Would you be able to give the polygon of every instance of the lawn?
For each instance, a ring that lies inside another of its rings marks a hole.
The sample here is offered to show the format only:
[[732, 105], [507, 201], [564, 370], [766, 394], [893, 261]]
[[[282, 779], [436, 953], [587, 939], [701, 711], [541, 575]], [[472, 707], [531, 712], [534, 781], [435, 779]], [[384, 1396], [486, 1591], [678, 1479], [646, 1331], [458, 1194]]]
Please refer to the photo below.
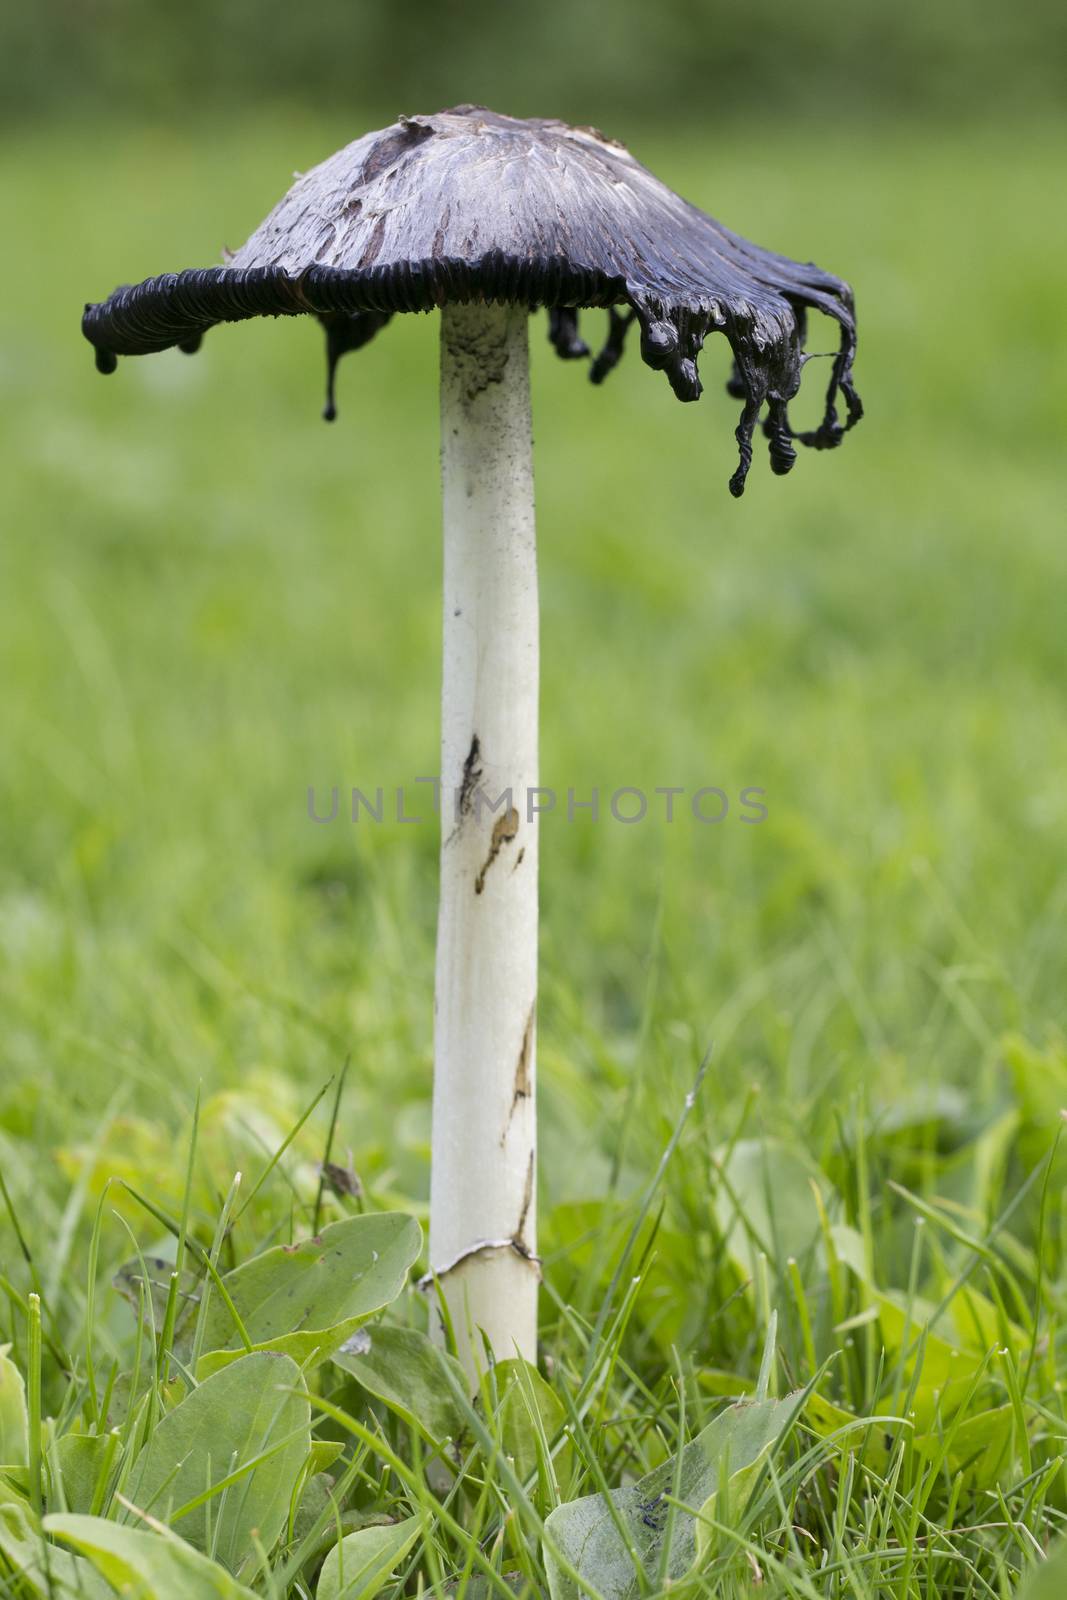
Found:
[[[654, 1469], [737, 1393], [818, 1392], [746, 1494], [720, 1502], [696, 1591], [742, 1593], [758, 1567], [765, 1595], [1005, 1595], [1067, 1514], [1058, 1318], [1063, 1311], [1064, 1160], [1051, 1154], [1067, 1092], [1067, 650], [1063, 470], [1066, 215], [1055, 206], [1063, 128], [1040, 121], [994, 132], [867, 125], [827, 149], [823, 129], [618, 132], [674, 187], [751, 238], [846, 275], [857, 289], [864, 422], [836, 454], [803, 454], [789, 480], [772, 478], [761, 448], [742, 502], [725, 490], [735, 457], [725, 347], [705, 349], [703, 402], [684, 408], [632, 352], [601, 390], [531, 330], [543, 617], [542, 778], [561, 798], [542, 826], [541, 1191], [546, 1374], [569, 1432], [546, 1472], [546, 1422], [524, 1491], [471, 1424], [475, 1465], [446, 1519], [364, 1440], [354, 1455], [358, 1504], [425, 1519], [406, 1562], [431, 1586], [456, 1581], [475, 1547], [495, 1572], [536, 1575], [541, 1521], [554, 1504]], [[279, 117], [188, 134], [102, 128], [10, 136], [0, 170], [19, 227], [0, 315], [0, 673], [3, 685], [0, 861], [1, 1163], [11, 1207], [0, 1219], [1, 1335], [25, 1368], [33, 1277], [45, 1292], [44, 1413], [104, 1425], [63, 1362], [95, 1314], [102, 1367], [133, 1363], [135, 1317], [106, 1285], [134, 1244], [158, 1252], [167, 1230], [125, 1191], [102, 1189], [116, 1175], [179, 1215], [197, 1088], [202, 1106], [189, 1226], [206, 1247], [236, 1168], [249, 1189], [303, 1109], [348, 1060], [332, 1155], [360, 1174], [369, 1211], [426, 1207], [437, 831], [416, 778], [436, 769], [440, 580], [435, 326], [401, 318], [341, 367], [337, 424], [319, 422], [325, 368], [319, 330], [298, 321], [215, 330], [193, 360], [172, 352], [99, 379], [77, 326], [82, 303], [158, 270], [209, 263], [242, 241], [291, 178], [363, 126], [348, 127]], [[224, 1242], [234, 1259], [303, 1227], [329, 1119], [327, 1094]], [[401, 787], [417, 825], [345, 818], [346, 792]], [[415, 1433], [379, 1396], [359, 1424], [410, 1464]], [[643, 1210], [652, 1176], [707, 1052], [709, 1069], [669, 1165]], [[611, 818], [609, 797], [624, 786], [648, 792], [649, 816], [628, 827]], [[724, 790], [731, 810], [717, 826], [695, 822], [687, 798], [704, 786]], [[343, 796], [337, 821], [309, 819], [309, 786], [322, 812], [334, 784]], [[739, 796], [760, 788], [766, 820], [746, 826]], [[687, 791], [670, 824], [657, 787]], [[820, 362], [807, 372], [809, 415], [817, 416]], [[567, 789], [602, 806], [567, 816]]]

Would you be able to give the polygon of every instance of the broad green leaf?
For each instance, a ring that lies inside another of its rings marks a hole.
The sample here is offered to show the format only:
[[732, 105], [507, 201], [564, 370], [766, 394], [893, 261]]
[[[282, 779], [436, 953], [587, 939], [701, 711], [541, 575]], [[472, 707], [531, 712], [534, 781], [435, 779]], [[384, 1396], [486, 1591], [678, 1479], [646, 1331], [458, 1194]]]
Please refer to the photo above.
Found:
[[[112, 1280], [112, 1287], [138, 1312], [143, 1305], [146, 1322], [150, 1322], [158, 1335], [163, 1328], [175, 1265], [173, 1260], [157, 1256], [144, 1256], [128, 1261], [118, 1268]], [[180, 1276], [174, 1328], [176, 1343], [182, 1333], [189, 1330], [195, 1317], [201, 1291], [200, 1274], [186, 1267]]]
[[[323, 1514], [331, 1505], [331, 1496], [335, 1481], [326, 1473], [316, 1473], [308, 1476], [303, 1486], [293, 1522], [293, 1545], [298, 1546], [309, 1536]], [[332, 1511], [327, 1523], [327, 1528], [334, 1522], [336, 1513]]]
[[[397, 1297], [421, 1248], [421, 1231], [416, 1220], [400, 1212], [351, 1217], [328, 1226], [317, 1238], [290, 1246], [275, 1246], [228, 1273], [223, 1280], [254, 1349], [284, 1351], [306, 1368], [327, 1359], [367, 1319]], [[239, 1353], [243, 1345], [229, 1310], [216, 1289], [211, 1289], [203, 1350]], [[205, 1357], [199, 1371], [206, 1373], [233, 1359], [232, 1355]]]
[[1067, 1590], [1067, 1538], [1062, 1537], [1049, 1549], [1048, 1557], [1031, 1567], [1016, 1591], [1014, 1600], [1062, 1600]]
[[419, 1537], [423, 1520], [418, 1515], [394, 1524], [368, 1526], [350, 1533], [328, 1553], [320, 1571], [315, 1600], [371, 1600]]
[[64, 1550], [48, 1549], [47, 1571], [42, 1560], [45, 1547], [40, 1525], [30, 1507], [18, 1496], [0, 1484], [0, 1595], [9, 1592], [4, 1580], [6, 1571], [17, 1574], [21, 1585], [16, 1592], [20, 1595], [33, 1595], [49, 1600], [114, 1600], [112, 1589], [82, 1558]]
[[124, 1526], [102, 1518], [71, 1514], [46, 1516], [43, 1523], [46, 1533], [82, 1552], [112, 1588], [130, 1600], [255, 1600], [253, 1592], [235, 1580], [224, 1568], [176, 1537]]
[[136, 1375], [136, 1389], [133, 1388], [135, 1374], [130, 1371], [119, 1373], [111, 1393], [108, 1407], [107, 1420], [109, 1427], [120, 1427], [129, 1420], [130, 1413], [145, 1404], [149, 1389], [153, 1390], [159, 1410], [170, 1411], [185, 1398], [189, 1387], [184, 1378], [176, 1375], [163, 1382], [157, 1382], [154, 1368], [150, 1362], [143, 1361]]
[[[626, 1249], [634, 1219], [631, 1210], [614, 1202], [586, 1201], [554, 1206], [538, 1224], [542, 1251], [554, 1261], [554, 1288], [562, 1300], [595, 1317], [599, 1299], [595, 1288]], [[669, 1361], [672, 1346], [686, 1347], [701, 1335], [704, 1315], [697, 1296], [692, 1293], [692, 1236], [687, 1231], [671, 1229], [661, 1214], [647, 1215], [632, 1246], [633, 1261], [642, 1261], [642, 1299], [657, 1310], [644, 1329]], [[648, 1175], [626, 1168], [618, 1175], [618, 1193], [629, 1194], [641, 1190]], [[648, 1250], [654, 1237], [655, 1249]]]
[[889, 1460], [889, 1450], [886, 1443], [886, 1423], [868, 1423], [813, 1392], [808, 1398], [805, 1409], [805, 1423], [820, 1439], [834, 1437], [835, 1445], [844, 1452], [862, 1450], [864, 1461], [878, 1472], [884, 1472]]
[[[263, 1548], [269, 1551], [285, 1526], [293, 1484], [310, 1452], [310, 1407], [301, 1373], [289, 1356], [274, 1352], [260, 1352], [242, 1357], [203, 1382], [159, 1422], [134, 1465], [124, 1493], [139, 1510], [174, 1526], [183, 1538], [199, 1549], [207, 1549], [208, 1531], [216, 1558], [232, 1571], [251, 1575], [257, 1563], [250, 1536], [254, 1529]], [[254, 1462], [258, 1463], [204, 1503], [186, 1511], [186, 1507]]]
[[978, 1411], [952, 1428], [920, 1435], [914, 1441], [914, 1451], [928, 1463], [940, 1457], [946, 1435], [950, 1440], [945, 1463], [951, 1473], [963, 1472], [968, 1488], [978, 1491], [992, 1489], [1003, 1476], [1016, 1476], [1012, 1448], [1015, 1424], [1015, 1410], [1009, 1402], [997, 1407]]
[[0, 1347], [0, 1467], [15, 1466], [25, 1467], [28, 1463], [28, 1429], [25, 1387], [20, 1373], [7, 1354], [8, 1347]]
[[940, 1148], [947, 1148], [946, 1141], [958, 1143], [957, 1130], [965, 1126], [968, 1112], [968, 1099], [960, 1090], [943, 1084], [933, 1084], [921, 1080], [905, 1085], [894, 1083], [892, 1096], [872, 1105], [869, 1122], [859, 1118], [854, 1130], [850, 1130], [850, 1148], [857, 1138], [866, 1137], [873, 1133], [882, 1147], [898, 1141], [906, 1146], [928, 1147], [932, 1139], [940, 1139]]
[[[584, 1593], [559, 1563], [556, 1551], [606, 1600], [630, 1600], [642, 1593], [635, 1558], [651, 1581], [655, 1581], [668, 1531], [671, 1535], [666, 1560], [666, 1578], [677, 1581], [691, 1570], [699, 1552], [695, 1516], [679, 1509], [672, 1520], [666, 1496], [675, 1496], [676, 1457], [632, 1485], [611, 1492], [614, 1517], [602, 1495], [593, 1495], [558, 1506], [545, 1521], [545, 1556], [552, 1600], [579, 1600]], [[764, 1458], [797, 1414], [798, 1396], [784, 1399], [742, 1402], [724, 1411], [682, 1450], [677, 1500], [696, 1511], [707, 1506], [720, 1489], [720, 1469], [724, 1464], [730, 1484]], [[624, 1540], [616, 1521], [626, 1530]]]
[[[1005, 1344], [1017, 1354], [1023, 1355], [1029, 1347], [1029, 1337], [1023, 1328], [1011, 1320], [1001, 1315], [994, 1302], [966, 1283], [955, 1292], [946, 1319], [960, 1340], [971, 1348], [982, 1353], [994, 1346]], [[946, 1290], [952, 1282], [946, 1278]]]
[[[784, 1401], [754, 1402], [732, 1407], [709, 1426], [717, 1430], [713, 1445], [715, 1456], [715, 1480], [699, 1510], [695, 1528], [696, 1566], [710, 1552], [718, 1548], [720, 1535], [710, 1522], [728, 1523], [745, 1505], [760, 1466], [786, 1428], [796, 1416], [802, 1402], [798, 1394]], [[695, 1507], [683, 1491], [679, 1498]], [[773, 1407], [760, 1414], [756, 1408]], [[725, 1510], [722, 1501], [729, 1501]]]
[[317, 1474], [326, 1472], [338, 1459], [343, 1454], [344, 1446], [342, 1442], [330, 1440], [313, 1440], [310, 1453], [310, 1474]]
[[716, 1398], [740, 1398], [751, 1393], [753, 1386], [751, 1377], [718, 1368], [701, 1368], [697, 1374], [699, 1387]]
[[714, 1203], [716, 1218], [728, 1253], [747, 1278], [756, 1276], [758, 1255], [763, 1252], [782, 1269], [790, 1257], [803, 1263], [820, 1240], [820, 1218], [812, 1186], [817, 1186], [831, 1215], [836, 1211], [836, 1194], [826, 1177], [800, 1152], [782, 1141], [768, 1138], [738, 1141], [717, 1159]]
[[0, 1552], [17, 1571], [21, 1565], [28, 1563], [38, 1545], [40, 1537], [39, 1525], [27, 1501], [9, 1485], [0, 1478]]
[[952, 1344], [932, 1332], [933, 1307], [916, 1297], [908, 1308], [900, 1297], [868, 1288], [868, 1294], [878, 1309], [878, 1320], [889, 1364], [900, 1363], [900, 1389], [911, 1396], [911, 1419], [917, 1428], [930, 1428], [938, 1417], [946, 1419], [956, 1413], [966, 1400], [981, 1362], [979, 1355]]
[[355, 1378], [362, 1387], [415, 1427], [435, 1445], [460, 1438], [465, 1431], [464, 1419], [443, 1369], [449, 1367], [464, 1394], [467, 1390], [467, 1379], [458, 1360], [435, 1347], [426, 1335], [416, 1330], [380, 1326], [359, 1331], [348, 1346], [333, 1354], [333, 1363]]
[[[913, 1330], [925, 1326], [944, 1344], [951, 1347], [962, 1346], [981, 1356], [994, 1345], [1005, 1344], [1017, 1353], [1025, 1353], [1029, 1345], [1029, 1336], [1023, 1328], [1001, 1314], [994, 1302], [966, 1282], [960, 1286], [954, 1276], [945, 1272], [935, 1287], [950, 1295], [949, 1305], [937, 1315], [937, 1307], [923, 1297], [915, 1296], [910, 1303], [910, 1322]], [[830, 1228], [836, 1254], [867, 1287], [875, 1304], [898, 1308], [902, 1318], [908, 1313], [908, 1302], [899, 1291], [885, 1290], [875, 1283], [868, 1267], [862, 1238], [856, 1230], [843, 1224]], [[889, 1314], [885, 1319], [891, 1327], [897, 1319]]]
[[[445, 1596], [465, 1600], [499, 1600], [499, 1588], [481, 1573], [471, 1573], [465, 1580], [452, 1582], [445, 1585], [442, 1592]], [[522, 1596], [524, 1600], [538, 1600], [538, 1590], [520, 1571], [500, 1573], [500, 1580], [515, 1596]]]
[[[965, 1285], [948, 1311], [937, 1316], [937, 1307], [919, 1295], [908, 1299], [897, 1291], [885, 1291], [873, 1283], [866, 1267], [862, 1239], [853, 1229], [839, 1224], [830, 1230], [837, 1255], [863, 1284], [867, 1299], [878, 1310], [878, 1322], [890, 1367], [900, 1361], [902, 1390], [912, 1391], [911, 1419], [919, 1430], [931, 1429], [939, 1417], [943, 1423], [963, 1405], [989, 1348], [999, 1341], [999, 1326], [994, 1306], [982, 1296]], [[1009, 1341], [1025, 1341], [1022, 1332], [1010, 1323], [1005, 1331]]]
[[[68, 1433], [59, 1438], [49, 1458], [49, 1465], [54, 1475], [58, 1476], [62, 1490], [62, 1501], [69, 1512], [89, 1512], [92, 1508], [98, 1482], [106, 1470], [109, 1453], [115, 1448], [116, 1440], [111, 1436]], [[50, 1504], [59, 1504], [59, 1484], [54, 1484]]]
[[[502, 1394], [497, 1416], [503, 1450], [513, 1459], [515, 1471], [522, 1481], [537, 1471], [546, 1446], [549, 1451], [563, 1428], [567, 1416], [563, 1404], [535, 1367], [513, 1357], [498, 1363], [494, 1370], [496, 1383]], [[569, 1479], [572, 1456], [571, 1447], [568, 1442], [556, 1451], [553, 1468], [558, 1482], [565, 1486]]]

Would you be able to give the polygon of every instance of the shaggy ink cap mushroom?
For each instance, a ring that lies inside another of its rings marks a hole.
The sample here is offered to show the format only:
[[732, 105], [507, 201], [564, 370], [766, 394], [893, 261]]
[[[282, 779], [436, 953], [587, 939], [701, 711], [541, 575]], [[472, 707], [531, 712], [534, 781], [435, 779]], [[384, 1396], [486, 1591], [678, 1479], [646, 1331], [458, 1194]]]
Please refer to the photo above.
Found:
[[[795, 462], [794, 440], [816, 448], [834, 447], [863, 412], [851, 377], [857, 330], [851, 288], [840, 279], [749, 243], [671, 191], [616, 142], [596, 131], [551, 120], [510, 118], [472, 105], [405, 118], [346, 147], [300, 178], [246, 243], [220, 267], [168, 273], [116, 291], [104, 302], [87, 306], [82, 325], [102, 372], [114, 371], [117, 356], [146, 354], [175, 346], [192, 353], [212, 326], [263, 315], [315, 314], [325, 327], [329, 370], [326, 418], [334, 418], [334, 375], [339, 356], [366, 343], [398, 312], [427, 311], [453, 303], [510, 303], [548, 310], [550, 342], [563, 359], [590, 357], [578, 325], [579, 309], [605, 308], [609, 319], [606, 341], [589, 366], [591, 380], [599, 384], [620, 359], [628, 330], [636, 321], [645, 364], [665, 373], [677, 398], [695, 401], [702, 391], [696, 361], [708, 333], [725, 334], [735, 362], [727, 390], [744, 403], [736, 433], [740, 458], [729, 487], [739, 497], [751, 462], [753, 432], [764, 410], [772, 470], [784, 475]], [[786, 409], [799, 388], [808, 311], [814, 309], [837, 321], [840, 331], [821, 422], [813, 431], [794, 432]]]
[[[642, 357], [687, 401], [700, 395], [696, 358], [709, 332], [723, 333], [735, 355], [730, 388], [743, 402], [733, 494], [743, 490], [755, 427], [764, 411], [773, 469], [789, 470], [797, 437], [814, 446], [834, 446], [860, 413], [851, 378], [855, 328], [850, 291], [841, 281], [749, 245], [667, 190], [625, 151], [593, 130], [502, 117], [473, 106], [404, 120], [346, 148], [301, 179], [227, 266], [154, 278], [87, 309], [83, 326], [104, 371], [121, 355], [195, 346], [213, 324], [261, 315], [315, 314], [326, 328], [331, 396], [338, 357], [366, 342], [397, 312], [440, 309], [442, 556], [441, 795], [455, 795], [454, 814], [441, 829], [434, 1001], [429, 1255], [433, 1336], [452, 1332], [474, 1396], [491, 1360], [516, 1354], [535, 1362], [538, 1346], [536, 1052], [539, 808], [529, 803], [539, 791], [539, 611], [528, 354], [528, 311], [545, 307], [553, 346], [566, 359], [589, 357], [577, 320], [583, 307], [607, 312], [607, 339], [589, 370], [596, 383], [618, 362], [629, 330], [638, 325]], [[813, 307], [837, 320], [841, 335], [821, 426], [795, 436], [786, 409], [800, 382], [806, 313]]]

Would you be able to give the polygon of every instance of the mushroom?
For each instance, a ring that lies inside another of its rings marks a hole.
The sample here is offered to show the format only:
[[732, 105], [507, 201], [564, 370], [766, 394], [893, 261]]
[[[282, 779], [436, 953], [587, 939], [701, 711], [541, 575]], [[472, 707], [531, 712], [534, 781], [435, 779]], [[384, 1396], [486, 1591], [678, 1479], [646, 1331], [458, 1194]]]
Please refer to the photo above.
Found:
[[[669, 190], [617, 143], [591, 128], [507, 117], [473, 105], [407, 118], [355, 141], [300, 178], [226, 266], [164, 274], [87, 306], [82, 325], [102, 372], [114, 371], [117, 357], [178, 347], [191, 352], [213, 325], [264, 315], [315, 314], [327, 330], [327, 419], [335, 418], [334, 377], [339, 356], [366, 343], [398, 312], [441, 310], [441, 411], [444, 567], [440, 894], [436, 970], [429, 1284], [444, 1297], [461, 1356], [474, 1376], [489, 1350], [535, 1358], [539, 1271], [535, 1231], [535, 1036], [538, 828], [538, 617], [527, 336], [528, 313], [546, 307], [551, 345], [566, 360], [591, 356], [577, 325], [579, 308], [605, 309], [609, 328], [588, 375], [599, 384], [620, 359], [629, 329], [637, 323], [642, 360], [664, 373], [679, 400], [699, 398], [697, 358], [708, 333], [724, 333], [734, 359], [728, 391], [742, 401], [731, 494], [741, 496], [750, 466], [754, 431], [763, 413], [772, 471], [784, 475], [795, 462], [794, 440], [818, 448], [835, 447], [862, 412], [851, 378], [856, 329], [851, 291], [842, 280], [750, 244]], [[822, 311], [840, 326], [821, 423], [811, 432], [794, 433], [786, 408], [799, 387], [809, 309]]]

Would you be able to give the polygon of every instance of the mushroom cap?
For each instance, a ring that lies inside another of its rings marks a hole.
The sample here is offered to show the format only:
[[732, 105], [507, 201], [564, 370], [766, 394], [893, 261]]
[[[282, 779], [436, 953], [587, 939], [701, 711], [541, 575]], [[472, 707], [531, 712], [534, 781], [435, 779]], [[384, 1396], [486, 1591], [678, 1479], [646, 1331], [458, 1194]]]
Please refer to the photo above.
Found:
[[[772, 468], [784, 474], [795, 461], [794, 438], [817, 448], [833, 447], [863, 411], [851, 380], [856, 331], [852, 292], [843, 280], [752, 245], [668, 189], [620, 145], [595, 130], [542, 119], [519, 120], [470, 105], [408, 118], [353, 142], [302, 176], [225, 266], [163, 274], [86, 307], [82, 325], [102, 371], [113, 371], [118, 355], [146, 354], [177, 345], [191, 352], [212, 325], [262, 315], [315, 314], [326, 327], [330, 377], [327, 417], [333, 418], [333, 372], [340, 355], [365, 343], [398, 311], [427, 311], [451, 302], [508, 302], [549, 309], [551, 342], [566, 359], [590, 354], [578, 333], [577, 308], [608, 308], [608, 339], [589, 370], [599, 383], [620, 357], [627, 328], [636, 320], [644, 362], [666, 375], [680, 400], [696, 400], [701, 391], [696, 359], [708, 333], [723, 332], [735, 357], [729, 391], [745, 402], [737, 432], [741, 461], [729, 484], [740, 495], [751, 459], [751, 437], [765, 405]], [[841, 327], [823, 418], [816, 431], [795, 434], [786, 407], [800, 385], [807, 310], [822, 310]], [[844, 424], [836, 413], [839, 393], [847, 407]]]

